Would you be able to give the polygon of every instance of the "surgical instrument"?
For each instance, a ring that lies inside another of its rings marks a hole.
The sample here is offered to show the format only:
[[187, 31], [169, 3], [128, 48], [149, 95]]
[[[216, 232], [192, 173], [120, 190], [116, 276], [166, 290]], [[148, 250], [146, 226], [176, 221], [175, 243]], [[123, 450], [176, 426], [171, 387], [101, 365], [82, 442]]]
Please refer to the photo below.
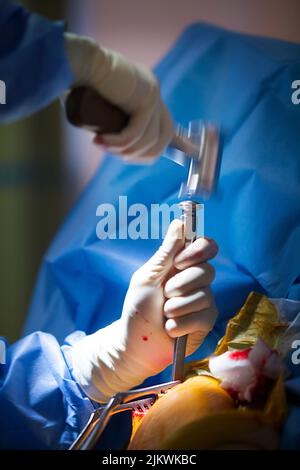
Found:
[[[190, 244], [197, 238], [198, 212], [199, 205], [197, 201], [198, 198], [206, 199], [213, 193], [218, 175], [219, 165], [219, 132], [216, 126], [208, 122], [196, 121], [189, 122], [188, 135], [188, 139], [199, 151], [198, 156], [191, 158], [187, 182], [180, 187], [179, 197], [185, 199], [179, 204], [183, 211], [182, 218], [184, 225], [185, 246]], [[184, 365], [187, 341], [187, 335], [175, 338], [174, 347], [172, 376], [173, 380], [184, 381]]]
[[102, 434], [111, 416], [118, 413], [129, 410], [138, 411], [146, 411], [152, 406], [158, 397], [160, 395], [165, 393], [179, 383], [179, 381], [172, 381], [162, 384], [118, 393], [112, 397], [106, 405], [101, 405], [91, 414], [90, 418], [84, 428], [70, 447], [69, 450], [87, 450], [91, 449], [95, 446]]

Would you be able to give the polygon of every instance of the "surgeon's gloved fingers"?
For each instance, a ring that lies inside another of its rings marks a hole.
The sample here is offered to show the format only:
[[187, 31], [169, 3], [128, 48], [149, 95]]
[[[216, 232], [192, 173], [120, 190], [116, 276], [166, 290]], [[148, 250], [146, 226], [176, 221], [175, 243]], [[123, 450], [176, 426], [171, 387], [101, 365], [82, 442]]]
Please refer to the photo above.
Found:
[[197, 311], [203, 310], [212, 306], [214, 302], [213, 297], [211, 291], [209, 287], [205, 288], [199, 289], [185, 296], [174, 297], [166, 301], [164, 307], [164, 313], [167, 318], [177, 318], [191, 313]]
[[184, 316], [176, 318], [168, 319], [165, 324], [165, 329], [168, 335], [173, 338], [180, 337], [189, 334], [200, 332], [206, 335], [210, 332], [214, 325], [217, 317], [217, 310], [214, 306], [210, 308], [206, 309], [199, 312], [194, 312]]
[[102, 134], [101, 138], [104, 144], [108, 149], [111, 153], [122, 154], [126, 149], [131, 147], [140, 140], [143, 136], [151, 120], [152, 116], [152, 111], [150, 114], [148, 110], [140, 110], [140, 111], [132, 115], [128, 124], [120, 133], [108, 134]]
[[161, 103], [161, 112], [160, 133], [159, 138], [157, 144], [152, 148], [148, 151], [148, 155], [153, 157], [162, 155], [167, 146], [169, 145], [175, 133], [174, 125], [171, 117], [169, 112], [163, 103]]
[[[173, 123], [170, 115], [167, 109], [161, 101], [160, 106], [161, 110], [160, 115], [159, 131], [157, 133], [157, 137], [156, 142], [146, 148], [139, 150], [139, 161], [141, 158], [145, 162], [150, 159], [153, 160], [158, 157], [161, 156], [166, 148], [170, 143], [173, 137], [175, 132]], [[130, 155], [131, 149], [129, 151], [124, 153], [134, 160], [138, 159], [137, 158], [137, 153], [135, 156], [134, 154]], [[137, 147], [135, 151], [138, 151]]]
[[159, 156], [170, 140], [171, 117], [162, 102], [158, 80], [151, 71], [144, 67], [130, 62], [119, 53], [99, 46], [96, 42], [89, 38], [68, 33], [65, 33], [65, 48], [74, 79], [73, 86], [85, 85], [94, 89], [104, 98], [121, 109], [130, 117], [128, 126], [120, 132], [115, 134], [105, 134], [94, 138], [94, 143], [105, 146], [111, 152], [117, 154], [125, 153], [133, 159], [143, 157], [154, 158]]
[[153, 115], [145, 131], [138, 141], [133, 145], [126, 148], [122, 150], [121, 155], [127, 157], [127, 159], [136, 160], [142, 157], [146, 157], [149, 149], [153, 147], [157, 142], [159, 134], [159, 119], [157, 115]]
[[215, 271], [212, 265], [206, 262], [196, 265], [179, 272], [173, 276], [169, 278], [164, 287], [164, 293], [165, 297], [169, 298], [177, 296], [181, 296], [194, 291], [203, 287], [209, 286], [213, 282], [215, 275]]
[[[183, 222], [178, 219], [174, 219], [171, 223], [161, 246], [156, 252], [144, 265], [142, 269], [149, 273], [149, 281], [156, 279], [159, 279], [161, 282], [172, 267], [174, 258], [178, 252], [182, 249], [184, 245], [183, 226]], [[140, 270], [136, 271], [139, 272]]]
[[218, 247], [215, 241], [212, 239], [200, 237], [188, 246], [177, 255], [174, 260], [174, 265], [177, 269], [182, 270], [194, 265], [204, 262], [215, 257], [218, 251]]

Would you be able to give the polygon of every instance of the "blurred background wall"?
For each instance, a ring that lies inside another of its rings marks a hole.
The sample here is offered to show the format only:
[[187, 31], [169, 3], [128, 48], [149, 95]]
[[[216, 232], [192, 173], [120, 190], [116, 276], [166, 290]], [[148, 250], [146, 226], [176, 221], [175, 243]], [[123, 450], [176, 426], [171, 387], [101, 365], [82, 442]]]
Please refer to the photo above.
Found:
[[[11, 342], [20, 336], [40, 260], [64, 215], [101, 162], [102, 153], [91, 144], [91, 136], [81, 131], [73, 129], [65, 123], [60, 105], [56, 102], [33, 117], [12, 125], [5, 125], [0, 128], [0, 206], [1, 216], [0, 251], [1, 255], [0, 272], [0, 335], [7, 336]], [[131, 59], [151, 66], [155, 64], [169, 48], [186, 25], [196, 21], [206, 21], [234, 30], [300, 42], [300, 0], [87, 0], [23, 0], [26, 6], [53, 19], [64, 18], [67, 22], [69, 30], [94, 36], [102, 45], [119, 50]]]
[[[62, 130], [60, 118], [60, 105], [55, 103], [33, 117], [12, 124], [0, 126], [0, 208], [1, 220], [0, 243], [0, 335], [5, 336], [11, 341], [15, 340], [20, 335], [37, 271], [41, 258], [66, 210], [63, 203], [64, 189], [62, 182], [62, 164], [63, 160], [62, 145]], [[39, 1], [27, 1], [21, 2], [32, 9], [38, 11], [53, 19], [61, 18], [65, 15], [64, 8], [64, 2], [59, 0]]]

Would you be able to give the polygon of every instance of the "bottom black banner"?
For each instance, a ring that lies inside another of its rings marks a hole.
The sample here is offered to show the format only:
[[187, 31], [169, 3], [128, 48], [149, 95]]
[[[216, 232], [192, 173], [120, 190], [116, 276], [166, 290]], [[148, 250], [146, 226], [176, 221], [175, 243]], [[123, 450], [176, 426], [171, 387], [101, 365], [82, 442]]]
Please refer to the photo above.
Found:
[[211, 465], [215, 463], [243, 468], [249, 468], [258, 463], [261, 465], [285, 465], [294, 464], [298, 466], [300, 459], [300, 451], [231, 451], [227, 450], [213, 451], [181, 451], [0, 451], [0, 461], [8, 466], [13, 465], [36, 464], [40, 465], [57, 464], [90, 464], [94, 465], [94, 470], [99, 466], [104, 467], [119, 466], [125, 468], [136, 468], [148, 466], [153, 468], [164, 466], [194, 466]]

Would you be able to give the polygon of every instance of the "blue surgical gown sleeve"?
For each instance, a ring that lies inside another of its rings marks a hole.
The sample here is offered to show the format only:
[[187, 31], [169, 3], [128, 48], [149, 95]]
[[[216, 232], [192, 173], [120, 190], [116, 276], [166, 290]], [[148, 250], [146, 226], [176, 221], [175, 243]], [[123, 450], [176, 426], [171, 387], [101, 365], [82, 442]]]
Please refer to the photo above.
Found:
[[6, 86], [6, 104], [0, 104], [0, 122], [8, 122], [25, 117], [46, 106], [64, 92], [71, 84], [73, 80], [72, 73], [65, 55], [63, 34], [64, 30], [64, 23], [60, 21], [52, 22], [37, 14], [30, 12], [21, 6], [6, 0], [0, 0], [0, 79]]
[[75, 332], [67, 338], [63, 346], [60, 346], [54, 336], [41, 332], [37, 332], [27, 336], [8, 348], [5, 365], [0, 365], [0, 449], [60, 449], [68, 447], [83, 427], [94, 408], [93, 404], [80, 389], [72, 376], [72, 365], [70, 359], [70, 349], [73, 343], [81, 338], [84, 333], [80, 332]]

